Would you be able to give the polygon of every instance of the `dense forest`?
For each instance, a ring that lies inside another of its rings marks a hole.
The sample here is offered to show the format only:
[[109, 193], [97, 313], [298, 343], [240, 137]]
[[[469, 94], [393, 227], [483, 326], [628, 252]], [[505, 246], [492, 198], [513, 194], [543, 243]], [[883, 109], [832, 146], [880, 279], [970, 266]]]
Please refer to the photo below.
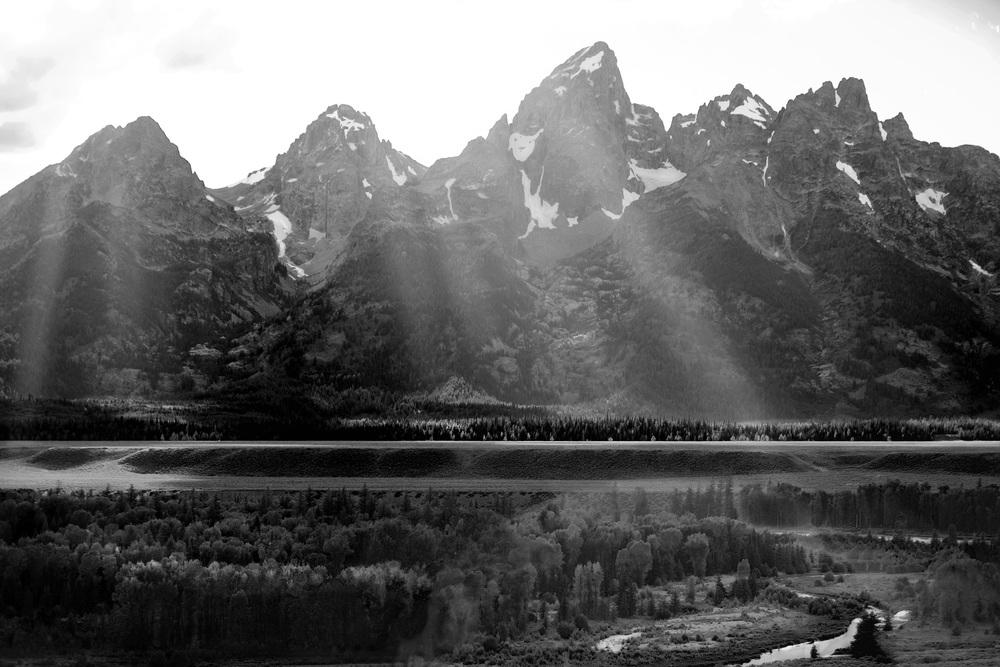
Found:
[[[719, 484], [708, 491], [653, 497], [640, 488], [629, 494], [610, 493], [568, 507], [564, 495], [499, 493], [322, 491], [209, 494], [201, 492], [119, 492], [3, 491], [0, 500], [0, 654], [17, 655], [46, 646], [63, 650], [171, 651], [181, 664], [190, 657], [292, 655], [325, 656], [339, 660], [380, 660], [495, 650], [550, 621], [568, 634], [594, 619], [633, 617], [667, 618], [693, 609], [695, 582], [736, 574], [728, 588], [717, 578], [709, 603], [746, 602], [756, 597], [844, 619], [860, 612], [865, 602], [822, 598], [807, 603], [770, 579], [778, 575], [851, 568], [839, 555], [856, 545], [832, 542], [820, 553], [807, 552], [792, 535], [761, 531], [732, 517], [755, 492], [735, 497], [731, 487]], [[984, 619], [1000, 617], [994, 551], [973, 558], [958, 545], [877, 542], [868, 548], [904, 552], [923, 569], [934, 567], [950, 588], [924, 587], [921, 599], [928, 617]]]
[[0, 646], [9, 651], [35, 646], [45, 636], [65, 647], [147, 649], [170, 647], [244, 655], [298, 652], [364, 659], [391, 659], [402, 653], [438, 654], [480, 636], [501, 642], [521, 636], [543, 600], [565, 621], [588, 613], [594, 618], [637, 613], [679, 614], [678, 606], [652, 609], [648, 585], [742, 571], [746, 584], [736, 594], [748, 597], [757, 593], [758, 581], [778, 571], [805, 572], [809, 567], [807, 554], [791, 537], [758, 531], [727, 517], [694, 518], [650, 511], [641, 498], [610, 502], [605, 511], [566, 508], [539, 495], [427, 493], [373, 493], [363, 490], [216, 496], [192, 492], [45, 493], [26, 491], [0, 493]]
[[941, 439], [1000, 440], [1000, 422], [975, 418], [894, 420], [887, 419], [787, 422], [727, 423], [634, 416], [591, 416], [567, 415], [540, 407], [486, 404], [407, 403], [377, 414], [370, 411], [368, 402], [338, 404], [339, 410], [321, 409], [305, 398], [288, 397], [270, 404], [252, 405], [241, 403], [170, 405], [124, 401], [0, 400], [0, 440], [352, 440], [573, 441], [925, 441]]
[[[934, 487], [925, 483], [903, 483], [897, 480], [891, 480], [884, 484], [866, 484], [853, 489], [834, 491], [817, 490], [808, 491], [789, 484], [749, 485], [740, 490], [740, 518], [755, 525], [777, 527], [812, 526], [865, 530], [921, 532], [927, 534], [935, 532], [948, 535], [953, 542], [956, 534], [1000, 536], [1000, 486], [978, 484], [970, 488]], [[695, 502], [710, 502], [699, 498]]]

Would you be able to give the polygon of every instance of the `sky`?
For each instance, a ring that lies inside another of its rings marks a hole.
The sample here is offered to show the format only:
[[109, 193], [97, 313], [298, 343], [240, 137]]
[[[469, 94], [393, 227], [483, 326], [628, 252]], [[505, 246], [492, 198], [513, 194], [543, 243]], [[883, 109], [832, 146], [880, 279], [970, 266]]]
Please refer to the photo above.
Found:
[[950, 146], [973, 143], [1000, 154], [1000, 2], [993, 0], [571, 0], [479, 2], [442, 0], [340, 2], [251, 0], [230, 1], [0, 0], [0, 194], [68, 153], [104, 125], [123, 125], [144, 114], [155, 118], [208, 186], [215, 188], [238, 180], [250, 171], [269, 165], [328, 105], [346, 103], [371, 115], [381, 137], [424, 164], [459, 153], [470, 140], [485, 133], [503, 113], [513, 116], [522, 97], [576, 50], [603, 40], [614, 50], [631, 100], [655, 107], [668, 125], [673, 114], [693, 112], [706, 101], [742, 83], [778, 109], [797, 94], [850, 75], [864, 78], [873, 108], [883, 120], [902, 110], [917, 138]]

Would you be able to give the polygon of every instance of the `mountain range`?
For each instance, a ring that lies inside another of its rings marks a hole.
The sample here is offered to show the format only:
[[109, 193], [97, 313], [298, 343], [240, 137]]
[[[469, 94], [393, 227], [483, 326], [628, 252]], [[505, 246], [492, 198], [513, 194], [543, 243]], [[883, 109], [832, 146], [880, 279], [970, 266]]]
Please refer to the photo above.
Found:
[[0, 388], [5, 394], [172, 397], [290, 385], [320, 405], [333, 405], [338, 392], [370, 387], [405, 395], [459, 384], [468, 394], [521, 403], [582, 405], [594, 409], [733, 419], [870, 415], [991, 413], [1000, 397], [1000, 158], [975, 145], [949, 148], [915, 139], [903, 115], [879, 120], [861, 80], [850, 77], [801, 94], [777, 110], [741, 84], [666, 124], [655, 109], [630, 100], [613, 50], [600, 41], [572, 55], [525, 96], [512, 120], [504, 116], [460, 153], [424, 167], [379, 136], [371, 117], [343, 103], [323, 111], [274, 163], [225, 188], [207, 189], [152, 118], [105, 129], [0, 198]]

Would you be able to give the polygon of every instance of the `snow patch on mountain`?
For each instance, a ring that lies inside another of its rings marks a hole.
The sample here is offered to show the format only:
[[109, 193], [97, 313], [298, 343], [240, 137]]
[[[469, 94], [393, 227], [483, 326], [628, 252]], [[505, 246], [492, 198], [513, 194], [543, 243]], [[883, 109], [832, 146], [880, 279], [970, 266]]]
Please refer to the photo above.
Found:
[[991, 277], [994, 275], [984, 269], [973, 259], [968, 259], [969, 263], [974, 271], [979, 274], [986, 277]]
[[455, 212], [453, 205], [452, 193], [452, 189], [457, 179], [453, 177], [449, 179], [444, 183], [449, 209], [449, 215], [442, 215], [433, 217], [432, 220], [443, 225], [452, 223], [458, 221], [458, 217]]
[[681, 128], [687, 128], [695, 124], [697, 122], [696, 118], [688, 121], [684, 121], [680, 123]]
[[407, 182], [407, 177], [405, 173], [397, 172], [395, 166], [388, 155], [386, 155], [386, 162], [391, 174], [392, 178], [397, 185], [402, 186]]
[[588, 73], [592, 73], [601, 67], [604, 55], [604, 51], [602, 50], [590, 57], [583, 59], [576, 71], [571, 75], [571, 79], [584, 72]]
[[626, 124], [632, 126], [642, 126], [645, 120], [652, 118], [652, 114], [648, 113], [640, 113], [636, 111], [633, 104], [631, 117], [626, 118]]
[[541, 127], [535, 134], [529, 135], [518, 133], [511, 133], [509, 140], [509, 149], [517, 161], [522, 162], [528, 159], [534, 150], [535, 144], [537, 139], [543, 131]]
[[342, 118], [339, 114], [339, 110], [325, 115], [326, 117], [337, 120], [346, 136], [349, 131], [363, 130], [366, 126], [362, 123], [356, 120], [348, 118]]
[[753, 96], [748, 96], [741, 105], [732, 111], [730, 115], [740, 115], [750, 119], [761, 128], [766, 128], [766, 114], [768, 113], [765, 107]]
[[644, 184], [644, 191], [648, 193], [659, 188], [668, 186], [679, 181], [685, 177], [686, 173], [678, 169], [666, 160], [660, 167], [654, 168], [644, 168], [639, 166], [636, 160], [630, 160], [630, 166], [632, 173]]
[[882, 141], [886, 141], [887, 137], [887, 133], [881, 121], [878, 124], [879, 129]]
[[274, 236], [278, 246], [279, 256], [291, 269], [296, 277], [302, 277], [306, 274], [300, 268], [287, 259], [286, 254], [286, 238], [291, 232], [292, 226], [291, 222], [285, 214], [281, 211], [277, 205], [271, 205], [264, 215], [272, 222]]
[[860, 192], [858, 194], [858, 199], [860, 203], [868, 207], [871, 211], [875, 211], [873, 205], [868, 195]]
[[623, 188], [621, 211], [617, 214], [612, 212], [607, 209], [602, 207], [602, 211], [609, 219], [617, 221], [622, 217], [627, 207], [641, 196], [639, 193], [635, 193]]
[[857, 173], [855, 169], [850, 165], [842, 161], [837, 161], [836, 165], [837, 169], [844, 173], [850, 178], [857, 184], [860, 185], [860, 181]]
[[839, 108], [841, 102], [841, 98], [838, 92], [835, 89], [835, 108]]
[[263, 180], [270, 167], [265, 167], [251, 172], [241, 180], [224, 187], [230, 188], [240, 185], [253, 185]]
[[923, 191], [916, 194], [915, 199], [918, 205], [925, 211], [932, 210], [941, 214], [946, 214], [946, 210], [943, 204], [943, 198], [949, 194], [932, 188], [928, 188]]
[[533, 193], [531, 187], [531, 178], [522, 170], [522, 183], [524, 198], [524, 205], [530, 212], [530, 221], [525, 233], [518, 238], [523, 239], [536, 229], [555, 229], [554, 221], [558, 215], [559, 202], [551, 203], [545, 202], [540, 195], [542, 182], [544, 178], [544, 167], [537, 187]]
[[762, 180], [765, 187], [767, 187], [767, 172], [769, 168], [769, 154], [765, 160], [765, 164], [762, 171]]
[[728, 100], [723, 100], [717, 101], [718, 108], [722, 111], [727, 111], [730, 106], [730, 100], [726, 99]]

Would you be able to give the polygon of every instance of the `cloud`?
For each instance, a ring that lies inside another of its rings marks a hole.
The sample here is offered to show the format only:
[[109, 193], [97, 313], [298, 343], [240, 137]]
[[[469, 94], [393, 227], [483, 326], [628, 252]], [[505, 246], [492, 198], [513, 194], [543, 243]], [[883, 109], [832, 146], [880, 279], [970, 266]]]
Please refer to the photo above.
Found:
[[167, 68], [176, 70], [181, 69], [197, 68], [209, 62], [210, 58], [210, 54], [204, 51], [191, 50], [182, 48], [162, 53], [162, 61]]
[[36, 144], [36, 140], [27, 123], [21, 122], [5, 122], [0, 125], [0, 151], [5, 151], [32, 147]]
[[36, 92], [28, 85], [20, 81], [7, 81], [0, 84], [0, 112], [11, 111], [18, 111], [29, 108], [35, 104], [38, 97]]
[[24, 110], [34, 105], [38, 99], [38, 95], [35, 89], [35, 84], [52, 68], [53, 62], [50, 58], [42, 58], [22, 57], [17, 60], [3, 81], [0, 81], [0, 112]]
[[204, 12], [201, 16], [192, 17], [192, 22], [170, 32], [161, 40], [158, 50], [159, 60], [169, 70], [183, 70], [200, 68], [216, 64], [220, 58], [224, 58], [233, 40], [232, 34], [218, 23], [217, 18]]

